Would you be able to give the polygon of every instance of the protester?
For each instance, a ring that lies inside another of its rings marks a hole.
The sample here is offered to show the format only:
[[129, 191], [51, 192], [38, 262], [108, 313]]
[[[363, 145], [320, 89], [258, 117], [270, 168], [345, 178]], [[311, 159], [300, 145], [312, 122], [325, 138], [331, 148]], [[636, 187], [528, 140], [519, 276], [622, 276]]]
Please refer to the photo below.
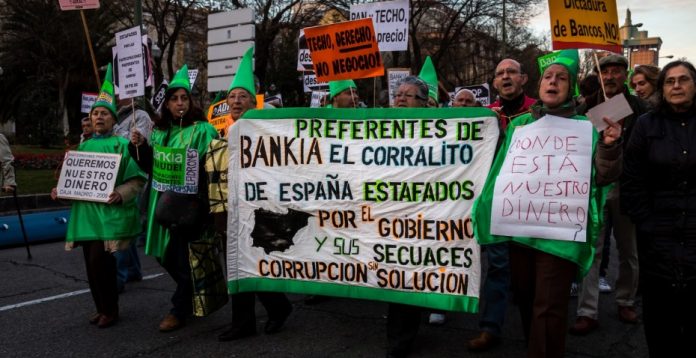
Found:
[[[275, 292], [242, 292], [231, 295], [232, 305], [232, 323], [230, 328], [218, 336], [219, 341], [230, 341], [250, 336], [256, 334], [255, 298], [257, 296], [268, 313], [268, 317], [264, 330], [265, 334], [275, 334], [281, 330], [285, 321], [292, 311], [292, 306], [284, 293]], [[256, 95], [253, 77], [253, 46], [245, 54], [232, 82], [228, 90], [227, 103], [230, 109], [230, 115], [233, 122], [239, 119], [247, 111], [256, 107]], [[227, 225], [227, 212], [225, 206], [227, 199], [227, 191], [211, 190], [211, 207], [215, 220], [216, 231], [226, 233]], [[217, 167], [218, 171], [227, 172], [227, 149], [222, 152], [223, 159], [214, 161], [218, 163], [223, 163], [224, 167]], [[219, 141], [213, 141], [209, 153], [213, 153], [226, 143]]]
[[660, 100], [657, 91], [657, 79], [660, 71], [658, 67], [649, 65], [640, 65], [633, 69], [633, 73], [630, 78], [630, 86], [634, 89], [637, 96], [647, 102], [648, 106], [651, 108], [655, 108]]
[[[90, 116], [94, 130], [93, 138], [79, 145], [77, 151], [120, 154], [121, 158], [113, 192], [109, 194], [107, 202], [73, 201], [66, 236], [66, 250], [82, 245], [89, 286], [97, 311], [88, 321], [100, 328], [110, 327], [118, 321], [119, 317], [115, 253], [128, 247], [131, 241], [139, 233], [138, 212], [135, 199], [145, 180], [145, 176], [130, 156], [128, 150], [128, 140], [113, 134], [113, 129], [116, 119], [115, 99], [113, 91], [111, 64], [109, 64], [104, 82], [97, 100], [91, 108]], [[52, 199], [57, 199], [57, 189], [53, 188], [51, 192]]]
[[[422, 308], [420, 307], [405, 304], [391, 303], [388, 306], [387, 329], [388, 357], [403, 357], [407, 356], [418, 332], [421, 316]], [[398, 108], [419, 108], [428, 107], [428, 94], [429, 88], [427, 83], [421, 79], [415, 76], [409, 76], [402, 79], [399, 83], [394, 99], [394, 106]]]
[[332, 108], [358, 108], [359, 98], [357, 91], [357, 87], [353, 80], [343, 80], [339, 81], [329, 81], [329, 95]]
[[192, 300], [193, 290], [189, 260], [188, 242], [199, 239], [210, 224], [206, 180], [204, 170], [198, 170], [198, 177], [186, 185], [179, 185], [178, 178], [186, 177], [184, 166], [166, 160], [175, 156], [168, 153], [179, 153], [181, 157], [191, 158], [191, 163], [200, 162], [211, 140], [217, 136], [217, 130], [204, 119], [203, 112], [193, 104], [187, 66], [185, 64], [175, 75], [171, 81], [165, 95], [161, 118], [156, 122], [150, 139], [151, 147], [139, 131], [132, 131], [129, 151], [143, 170], [152, 176], [149, 190], [147, 234], [145, 249], [146, 254], [156, 257], [176, 283], [176, 289], [171, 299], [173, 307], [159, 325], [159, 331], [168, 332], [184, 326], [186, 318], [192, 314]]
[[[481, 295], [483, 306], [479, 323], [480, 334], [467, 342], [467, 348], [471, 351], [485, 351], [499, 345], [508, 304], [510, 278], [509, 255], [509, 246], [506, 242], [486, 246], [483, 251], [487, 257], [488, 268]], [[527, 76], [518, 62], [512, 59], [504, 59], [497, 65], [493, 85], [498, 92], [500, 99], [489, 106], [498, 114], [501, 133], [500, 145], [505, 130], [512, 119], [528, 112], [530, 106], [534, 103], [534, 99], [527, 97], [523, 91], [523, 86], [527, 81]]]
[[434, 65], [430, 56], [427, 56], [422, 67], [418, 77], [425, 82], [428, 86], [428, 100], [427, 107], [435, 108], [439, 107], [438, 94], [439, 84], [436, 71]]
[[91, 138], [93, 133], [93, 130], [91, 121], [90, 116], [86, 116], [81, 119], [81, 124], [82, 132], [80, 136], [80, 143], [82, 143], [87, 140]]
[[[604, 209], [604, 222], [611, 222], [619, 260], [618, 276], [614, 286], [619, 320], [625, 323], [634, 324], [638, 323], [638, 317], [635, 307], [635, 298], [638, 287], [638, 277], [639, 269], [634, 226], [620, 208], [620, 184], [616, 182], [607, 195], [606, 205]], [[625, 57], [618, 55], [610, 55], [600, 59], [598, 72], [602, 79], [607, 99], [619, 95], [623, 95], [634, 113], [619, 121], [622, 125], [622, 142], [624, 146], [630, 138], [632, 128], [636, 118], [646, 112], [645, 103], [635, 96], [631, 95], [624, 84], [626, 80], [628, 63]], [[599, 271], [606, 233], [611, 227], [603, 227], [597, 242], [597, 248], [593, 264], [588, 274], [584, 278], [578, 299], [577, 316], [575, 324], [568, 330], [572, 335], [586, 335], [599, 327], [598, 314], [599, 288]], [[600, 104], [606, 100], [600, 90], [593, 102]]]
[[528, 77], [520, 63], [512, 59], [504, 59], [497, 65], [493, 82], [493, 86], [498, 93], [499, 99], [487, 107], [492, 109], [498, 113], [500, 121], [500, 127], [501, 131], [505, 131], [510, 121], [518, 116], [528, 112], [531, 105], [535, 103], [534, 99], [526, 96], [523, 91], [523, 86], [527, 83]]
[[540, 100], [531, 108], [531, 113], [519, 117], [510, 122], [503, 145], [498, 152], [482, 192], [474, 206], [474, 229], [478, 242], [485, 245], [511, 241], [510, 250], [510, 267], [513, 296], [519, 307], [524, 331], [528, 344], [527, 357], [563, 357], [564, 353], [569, 295], [567, 290], [576, 273], [578, 266], [583, 272], [590, 268], [596, 234], [599, 229], [598, 209], [602, 204], [601, 186], [609, 183], [619, 176], [621, 147], [617, 141], [621, 135], [620, 126], [605, 120], [609, 126], [599, 141], [597, 133], [593, 129], [593, 141], [594, 167], [588, 199], [588, 221], [586, 242], [578, 242], [527, 237], [510, 237], [491, 235], [491, 222], [493, 193], [497, 177], [505, 160], [515, 129], [534, 122], [546, 114], [579, 120], [587, 119], [576, 114], [572, 99], [578, 68], [577, 51], [562, 51], [554, 62], [543, 72], [539, 87]]
[[640, 283], [642, 294], [644, 329], [650, 357], [675, 357], [688, 355], [691, 350], [696, 331], [694, 324], [696, 295], [696, 161], [692, 153], [696, 153], [696, 70], [691, 63], [684, 61], [674, 61], [663, 68], [659, 75], [656, 88], [658, 96], [661, 100], [654, 111], [642, 116], [638, 119], [626, 148], [621, 194], [622, 204], [637, 227], [637, 238], [640, 263]]
[[476, 98], [474, 94], [471, 90], [465, 88], [461, 88], [460, 90], [455, 93], [454, 100], [451, 107], [473, 107], [477, 106], [477, 102]]
[[[118, 106], [117, 121], [113, 128], [114, 135], [129, 139], [132, 131], [137, 131], [139, 135], [149, 140], [152, 129], [152, 122], [148, 113], [140, 108], [140, 104], [131, 99], [119, 99]], [[126, 281], [142, 281], [142, 272], [136, 244], [135, 243], [126, 250], [116, 252], [118, 288], [119, 293], [124, 291]], [[135, 242], [139, 242], [140, 236], [145, 237], [145, 233], [143, 231]]]

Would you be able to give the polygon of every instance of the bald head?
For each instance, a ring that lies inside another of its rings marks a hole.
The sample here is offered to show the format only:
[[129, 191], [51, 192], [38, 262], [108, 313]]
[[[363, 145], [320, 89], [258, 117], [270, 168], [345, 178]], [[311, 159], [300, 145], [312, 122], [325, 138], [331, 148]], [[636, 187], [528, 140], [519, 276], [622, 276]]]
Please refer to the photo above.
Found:
[[520, 96], [523, 92], [523, 87], [527, 80], [527, 75], [523, 73], [520, 63], [513, 59], [503, 59], [497, 66], [495, 72], [495, 77], [493, 83], [494, 88], [498, 91], [500, 97], [507, 100], [511, 100]]

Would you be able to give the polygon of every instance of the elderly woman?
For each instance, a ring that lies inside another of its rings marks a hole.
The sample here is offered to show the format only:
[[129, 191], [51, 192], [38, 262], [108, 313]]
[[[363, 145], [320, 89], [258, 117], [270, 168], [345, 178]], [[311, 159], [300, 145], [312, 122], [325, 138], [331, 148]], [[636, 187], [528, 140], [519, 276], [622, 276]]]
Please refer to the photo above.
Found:
[[[113, 192], [109, 194], [107, 202], [73, 201], [66, 237], [66, 249], [69, 250], [78, 245], [82, 246], [84, 255], [89, 286], [96, 306], [97, 312], [91, 316], [89, 321], [101, 328], [109, 327], [116, 323], [119, 317], [116, 264], [114, 253], [118, 250], [126, 249], [140, 231], [136, 198], [145, 181], [145, 176], [130, 156], [128, 150], [128, 141], [121, 137], [113, 135], [113, 127], [116, 121], [116, 112], [113, 90], [111, 65], [110, 64], [98, 99], [91, 108], [90, 116], [94, 132], [91, 138], [79, 145], [77, 151], [120, 154], [121, 158]], [[57, 197], [57, 189], [53, 188], [50, 195], [55, 201]]]
[[193, 314], [193, 288], [189, 258], [188, 242], [200, 239], [210, 222], [205, 171], [200, 163], [211, 140], [218, 136], [215, 128], [206, 121], [201, 110], [193, 105], [187, 65], [184, 65], [176, 74], [170, 83], [165, 95], [161, 119], [155, 123], [150, 142], [151, 147], [138, 131], [133, 131], [129, 150], [143, 170], [152, 175], [147, 214], [147, 238], [144, 253], [155, 256], [176, 283], [176, 289], [171, 299], [173, 306], [159, 325], [159, 331], [166, 332], [175, 330], [185, 325], [185, 319]]
[[[388, 308], [387, 333], [388, 349], [388, 357], [404, 357], [410, 352], [411, 346], [418, 332], [421, 316], [422, 308], [415, 306], [393, 303], [389, 303]], [[394, 105], [398, 108], [428, 107], [429, 95], [428, 96], [429, 88], [425, 81], [415, 76], [408, 76], [400, 81], [394, 99]]]
[[589, 194], [587, 234], [585, 242], [580, 242], [524, 237], [497, 236], [491, 234], [491, 221], [493, 193], [497, 177], [506, 158], [513, 134], [518, 127], [530, 124], [546, 115], [551, 115], [580, 120], [587, 119], [576, 114], [572, 99], [572, 93], [576, 79], [578, 60], [571, 52], [562, 51], [558, 58], [543, 72], [539, 86], [539, 101], [531, 107], [531, 112], [514, 119], [507, 128], [505, 141], [498, 152], [481, 195], [474, 205], [474, 231], [480, 244], [511, 242], [510, 249], [511, 282], [512, 292], [520, 310], [525, 336], [528, 342], [528, 357], [564, 357], [569, 295], [567, 291], [579, 268], [584, 273], [588, 270], [592, 260], [595, 240], [600, 226], [601, 210], [603, 203], [602, 189], [597, 187], [610, 183], [619, 176], [621, 147], [617, 140], [620, 135], [620, 126], [605, 120], [609, 126], [599, 140], [597, 132], [593, 130], [593, 146], [594, 163]]
[[643, 295], [643, 317], [646, 339], [651, 357], [671, 357], [682, 356], [691, 349], [692, 340], [696, 335], [694, 320], [696, 316], [696, 204], [696, 81], [696, 70], [691, 63], [684, 61], [673, 61], [660, 72], [657, 83], [657, 95], [661, 100], [655, 110], [639, 117], [625, 151], [624, 173], [622, 179], [621, 201], [628, 214], [636, 225], [640, 270], [640, 284]]
[[640, 65], [635, 68], [629, 80], [631, 88], [633, 88], [638, 96], [639, 97], [647, 102], [651, 108], [655, 108], [657, 106], [660, 99], [656, 90], [657, 88], [657, 79], [660, 71], [658, 67], [649, 65]]

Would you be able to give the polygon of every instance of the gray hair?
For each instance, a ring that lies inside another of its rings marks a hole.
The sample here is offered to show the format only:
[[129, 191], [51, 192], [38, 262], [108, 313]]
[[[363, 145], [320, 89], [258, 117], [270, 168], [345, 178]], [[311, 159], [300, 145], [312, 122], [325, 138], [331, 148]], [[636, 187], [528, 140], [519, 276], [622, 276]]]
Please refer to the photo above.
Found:
[[416, 98], [427, 103], [428, 98], [429, 88], [426, 82], [416, 76], [411, 75], [404, 78], [398, 82], [397, 88], [403, 84], [413, 85], [417, 87]]

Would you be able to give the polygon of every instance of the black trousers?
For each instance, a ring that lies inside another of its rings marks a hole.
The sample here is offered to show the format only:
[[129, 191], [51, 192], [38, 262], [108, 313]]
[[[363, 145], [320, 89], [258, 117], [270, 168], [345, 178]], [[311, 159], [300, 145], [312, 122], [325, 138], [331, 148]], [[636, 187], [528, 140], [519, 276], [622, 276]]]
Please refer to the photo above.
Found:
[[95, 241], [85, 241], [78, 243], [82, 246], [86, 269], [89, 287], [98, 313], [111, 316], [118, 314], [118, 296], [117, 283], [116, 260], [113, 254], [105, 251], [103, 241], [93, 240]]
[[181, 229], [170, 230], [170, 240], [166, 250], [163, 262], [161, 264], [176, 283], [176, 288], [174, 293], [171, 298], [172, 307], [169, 312], [180, 320], [184, 320], [193, 313], [193, 285], [191, 275], [191, 270], [189, 260], [189, 253], [188, 242], [197, 238], [196, 230], [192, 229], [187, 230]]
[[418, 332], [421, 318], [421, 314], [424, 309], [422, 307], [393, 303], [388, 304], [387, 331], [388, 352], [395, 357], [404, 357], [410, 352], [412, 344], [416, 337]]
[[232, 326], [255, 331], [256, 327], [255, 304], [256, 295], [268, 313], [269, 320], [283, 320], [292, 312], [292, 306], [284, 293], [270, 292], [245, 292], [235, 294], [231, 296], [232, 304]]

